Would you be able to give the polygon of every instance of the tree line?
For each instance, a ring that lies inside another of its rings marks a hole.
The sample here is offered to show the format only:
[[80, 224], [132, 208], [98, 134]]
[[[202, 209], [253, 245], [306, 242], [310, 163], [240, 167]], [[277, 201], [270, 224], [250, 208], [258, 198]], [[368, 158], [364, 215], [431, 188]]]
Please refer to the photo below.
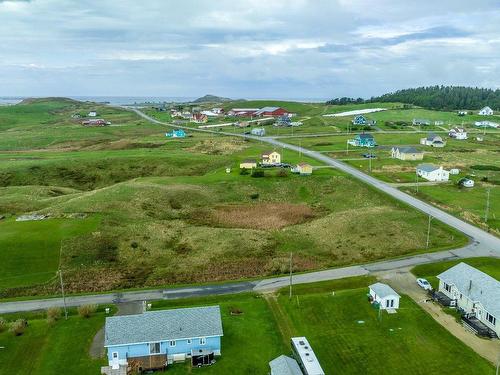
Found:
[[457, 86], [429, 86], [424, 87], [405, 89], [364, 100], [360, 98], [338, 98], [327, 101], [326, 104], [336, 104], [340, 105], [351, 104], [377, 102], [399, 102], [418, 106], [430, 109], [441, 110], [479, 109], [485, 106], [489, 106], [494, 110], [500, 110], [500, 89], [493, 90], [484, 88]]

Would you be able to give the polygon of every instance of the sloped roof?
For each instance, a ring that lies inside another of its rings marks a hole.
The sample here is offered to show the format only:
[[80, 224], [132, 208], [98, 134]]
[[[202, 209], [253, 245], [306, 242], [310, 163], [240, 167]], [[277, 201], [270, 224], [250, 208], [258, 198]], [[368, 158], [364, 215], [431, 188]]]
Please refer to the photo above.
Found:
[[277, 151], [273, 150], [267, 150], [269, 151], [262, 152], [261, 156], [264, 157], [264, 156], [268, 156], [273, 153], [275, 152], [279, 154]]
[[377, 283], [370, 285], [369, 288], [374, 291], [377, 296], [381, 298], [384, 298], [388, 296], [398, 296], [399, 298], [399, 294], [392, 289], [389, 285], [378, 282]]
[[399, 150], [400, 153], [409, 154], [423, 153], [424, 152], [416, 149], [417, 148], [411, 147], [393, 147], [398, 150]]
[[441, 140], [441, 137], [434, 133], [428, 133], [427, 140], [431, 141], [435, 139], [436, 138], [440, 138]]
[[284, 355], [282, 355], [269, 362], [270, 367], [273, 375], [302, 375], [302, 372], [296, 360]]
[[427, 172], [432, 172], [439, 169], [441, 167], [436, 166], [432, 164], [431, 164], [423, 163], [425, 164], [420, 164], [417, 166], [417, 170], [421, 170]]
[[136, 343], [142, 343], [172, 340], [187, 338], [191, 338], [215, 336], [222, 336], [223, 334], [220, 310], [220, 306], [201, 307], [176, 309], [157, 311], [152, 311], [137, 315], [118, 316], [106, 318], [105, 329], [105, 346], [122, 345]]
[[497, 280], [483, 272], [465, 263], [460, 263], [455, 266], [450, 268], [437, 276], [441, 280], [446, 283], [455, 285], [458, 290], [464, 295], [473, 301], [480, 302], [489, 313], [500, 319], [500, 281]]
[[256, 112], [257, 115], [261, 114], [265, 112], [273, 112], [281, 108], [279, 107], [271, 106], [267, 106], [262, 108]]
[[241, 162], [243, 163], [255, 163], [255, 164], [257, 163], [255, 159], [246, 159]]
[[373, 135], [371, 134], [365, 133], [360, 134], [358, 135], [360, 139], [373, 139]]

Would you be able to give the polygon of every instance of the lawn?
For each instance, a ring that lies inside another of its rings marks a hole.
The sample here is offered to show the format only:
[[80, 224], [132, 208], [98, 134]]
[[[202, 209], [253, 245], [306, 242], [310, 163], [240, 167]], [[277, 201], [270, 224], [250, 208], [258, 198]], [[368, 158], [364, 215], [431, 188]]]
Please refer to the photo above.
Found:
[[101, 366], [107, 362], [103, 359], [93, 360], [87, 354], [92, 340], [95, 334], [104, 324], [105, 314], [101, 309], [88, 319], [81, 318], [74, 313], [70, 315], [68, 320], [61, 319], [53, 325], [49, 325], [43, 314], [38, 315], [32, 314], [24, 314], [28, 319], [29, 324], [24, 334], [17, 337], [7, 331], [0, 333], [0, 375], [28, 375], [32, 374], [43, 375], [61, 374], [70, 375], [99, 374]]
[[378, 319], [378, 312], [370, 306], [366, 298], [367, 288], [348, 290], [337, 290], [333, 296], [331, 292], [302, 295], [289, 301], [285, 292], [278, 299], [279, 305], [287, 317], [287, 326], [291, 327], [291, 335], [306, 336], [317, 356], [326, 374], [450, 374], [462, 373], [489, 374], [493, 371], [492, 366], [453, 336], [435, 321], [408, 297], [402, 296], [401, 307], [397, 314], [391, 315], [383, 312]]
[[38, 221], [17, 222], [12, 219], [0, 221], [0, 241], [1, 245], [0, 258], [0, 292], [3, 288], [16, 287], [21, 287], [36, 284], [42, 284], [47, 281], [54, 278], [59, 266], [59, 254], [61, 246], [61, 241], [90, 232], [96, 229], [99, 222], [99, 217], [95, 216], [84, 219], [53, 219]]

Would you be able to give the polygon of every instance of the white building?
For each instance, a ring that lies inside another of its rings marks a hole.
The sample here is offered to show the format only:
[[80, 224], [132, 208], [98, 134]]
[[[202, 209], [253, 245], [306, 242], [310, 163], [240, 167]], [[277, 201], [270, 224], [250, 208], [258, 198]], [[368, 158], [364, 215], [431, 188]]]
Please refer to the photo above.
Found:
[[483, 108], [478, 112], [479, 115], [488, 116], [493, 115], [493, 110], [488, 106], [487, 106]]
[[437, 166], [430, 164], [421, 164], [417, 166], [416, 171], [417, 175], [429, 181], [438, 182], [449, 181], [449, 171], [444, 170], [442, 166]]
[[291, 339], [292, 349], [295, 355], [302, 370], [304, 375], [325, 375], [325, 374], [317, 358], [306, 337], [295, 337]]
[[88, 117], [95, 117], [97, 116], [97, 112], [95, 111], [91, 111], [88, 113]]
[[378, 282], [369, 286], [369, 292], [372, 302], [375, 302], [379, 304], [380, 308], [384, 310], [389, 309], [394, 309], [394, 310], [399, 308], [400, 295], [392, 289], [389, 285]]
[[500, 337], [500, 282], [488, 275], [465, 263], [461, 263], [436, 276], [439, 280], [439, 291], [456, 302], [457, 307], [461, 309], [470, 317], [474, 317], [487, 327], [492, 330]]
[[449, 131], [449, 137], [452, 138], [459, 140], [464, 140], [468, 138], [467, 135], [467, 133], [465, 129], [457, 127], [453, 128]]
[[487, 128], [487, 127], [494, 128], [498, 128], [499, 126], [499, 124], [491, 121], [487, 121], [486, 120], [482, 121], [476, 121], [475, 124], [476, 127]]
[[437, 135], [433, 133], [429, 133], [427, 137], [423, 138], [420, 139], [420, 144], [429, 146], [434, 147], [438, 147], [440, 148], [445, 146], [447, 142], [443, 141], [442, 137]]
[[261, 164], [264, 165], [277, 165], [281, 164], [281, 154], [275, 151], [266, 151], [268, 152], [263, 152], [261, 155]]

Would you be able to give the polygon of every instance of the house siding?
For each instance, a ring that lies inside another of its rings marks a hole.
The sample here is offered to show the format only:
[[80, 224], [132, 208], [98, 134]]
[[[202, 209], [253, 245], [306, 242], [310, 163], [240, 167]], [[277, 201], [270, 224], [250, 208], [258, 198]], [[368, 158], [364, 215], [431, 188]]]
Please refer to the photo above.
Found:
[[477, 319], [496, 332], [497, 336], [500, 336], [500, 318], [493, 315], [496, 319], [496, 324], [494, 325], [487, 320], [487, 311], [480, 302], [473, 301], [467, 297], [465, 291], [461, 291], [453, 284], [448, 284], [450, 288], [450, 292], [445, 289], [446, 283], [439, 279], [439, 285], [438, 290], [450, 298], [456, 301], [457, 307], [463, 310], [467, 313], [475, 313]]

